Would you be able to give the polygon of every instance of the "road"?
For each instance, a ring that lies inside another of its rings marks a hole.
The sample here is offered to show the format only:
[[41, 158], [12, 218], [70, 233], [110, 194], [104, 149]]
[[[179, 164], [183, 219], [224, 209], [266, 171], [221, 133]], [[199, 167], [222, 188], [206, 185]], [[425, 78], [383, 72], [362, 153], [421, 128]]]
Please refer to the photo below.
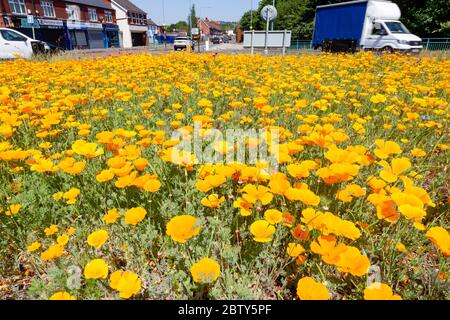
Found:
[[232, 53], [241, 53], [245, 52], [245, 49], [244, 49], [242, 44], [232, 43], [223, 43], [221, 44], [216, 44], [210, 45], [210, 49], [209, 51], [213, 52]]
[[[174, 53], [173, 45], [167, 44], [166, 46], [162, 45], [155, 46], [151, 45], [146, 47], [124, 48], [97, 49], [77, 50], [67, 51], [60, 56], [62, 59], [68, 58], [77, 59], [86, 57], [96, 57], [116, 55], [145, 53], [156, 54]], [[207, 52], [204, 44], [200, 44], [200, 53], [220, 53], [227, 54], [250, 53], [250, 48], [243, 48], [243, 44], [233, 43], [223, 43], [219, 44], [209, 44], [209, 49]], [[281, 49], [272, 50], [271, 48], [268, 55], [281, 55]], [[259, 54], [263, 54], [263, 48], [255, 49], [255, 53]], [[287, 54], [297, 54], [301, 51], [292, 50], [294, 51], [288, 51]], [[194, 53], [198, 53], [198, 48], [196, 45]], [[308, 50], [303, 52], [309, 52]]]

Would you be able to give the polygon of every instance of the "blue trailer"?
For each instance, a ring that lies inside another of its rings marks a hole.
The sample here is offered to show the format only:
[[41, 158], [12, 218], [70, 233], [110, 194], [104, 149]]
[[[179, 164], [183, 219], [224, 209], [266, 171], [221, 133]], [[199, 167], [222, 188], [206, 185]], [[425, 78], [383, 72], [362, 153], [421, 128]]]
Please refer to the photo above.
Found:
[[399, 7], [393, 2], [386, 0], [360, 0], [320, 6], [316, 7], [316, 12], [313, 37], [313, 47], [316, 49], [321, 49], [325, 51], [337, 51], [352, 52], [362, 49], [388, 49], [388, 51], [400, 50], [405, 51], [414, 51], [422, 49], [421, 39], [414, 35], [410, 34], [406, 27], [399, 20], [401, 15]]

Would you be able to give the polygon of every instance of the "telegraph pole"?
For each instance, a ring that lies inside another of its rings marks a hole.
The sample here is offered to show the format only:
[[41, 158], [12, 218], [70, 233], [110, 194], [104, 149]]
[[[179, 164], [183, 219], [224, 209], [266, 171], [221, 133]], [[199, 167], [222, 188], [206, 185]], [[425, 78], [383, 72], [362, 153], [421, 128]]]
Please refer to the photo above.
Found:
[[192, 39], [192, 2], [193, 1], [189, 0], [189, 21], [188, 25], [189, 31], [188, 33], [191, 37]]
[[163, 22], [163, 26], [165, 26], [165, 2], [166, 1], [162, 0], [162, 6]]
[[250, 29], [253, 30], [253, 0], [249, 0], [251, 1], [251, 24]]
[[36, 39], [35, 34], [34, 22], [34, 18], [36, 13], [36, 9], [35, 2], [34, 0], [30, 1], [32, 2], [32, 17], [33, 15], [32, 31], [33, 39]]

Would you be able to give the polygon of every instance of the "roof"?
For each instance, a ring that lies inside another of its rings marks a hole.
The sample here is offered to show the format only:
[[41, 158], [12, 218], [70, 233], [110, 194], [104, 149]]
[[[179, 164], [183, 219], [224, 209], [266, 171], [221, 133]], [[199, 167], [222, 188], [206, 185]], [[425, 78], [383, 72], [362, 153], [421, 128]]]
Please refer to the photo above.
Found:
[[149, 25], [157, 26], [157, 24], [150, 18], [148, 18], [147, 21], [148, 25], [151, 26]]
[[[352, 4], [361, 3], [369, 2], [371, 0], [357, 0], [353, 1], [350, 1], [337, 3], [329, 4], [325, 5], [317, 6], [317, 8], [321, 8], [332, 7], [346, 5]], [[376, 0], [374, 1], [385, 2], [390, 2], [390, 0]]]
[[114, 0], [115, 2], [124, 8], [128, 11], [134, 12], [136, 13], [147, 14], [147, 13], [128, 0]]
[[108, 1], [104, 0], [66, 0], [66, 2], [74, 3], [76, 4], [80, 4], [88, 6], [96, 7], [108, 9], [112, 9], [111, 5]]

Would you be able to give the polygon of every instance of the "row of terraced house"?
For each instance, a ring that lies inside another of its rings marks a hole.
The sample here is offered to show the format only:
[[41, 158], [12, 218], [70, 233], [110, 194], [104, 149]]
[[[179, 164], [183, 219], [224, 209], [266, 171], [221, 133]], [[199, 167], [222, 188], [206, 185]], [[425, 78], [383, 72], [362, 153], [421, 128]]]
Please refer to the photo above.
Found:
[[148, 44], [149, 21], [147, 13], [128, 0], [0, 0], [0, 27], [12, 28], [29, 36], [46, 42], [53, 46], [68, 50], [75, 49], [92, 49], [103, 48], [144, 46]]

